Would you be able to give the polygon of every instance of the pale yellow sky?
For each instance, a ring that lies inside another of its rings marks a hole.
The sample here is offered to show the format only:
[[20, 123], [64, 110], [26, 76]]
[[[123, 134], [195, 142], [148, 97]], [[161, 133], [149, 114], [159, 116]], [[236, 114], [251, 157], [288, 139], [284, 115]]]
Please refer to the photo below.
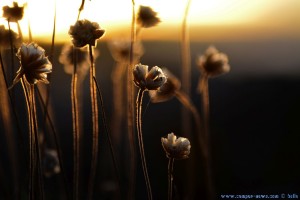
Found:
[[[188, 20], [190, 27], [190, 34], [192, 39], [199, 40], [209, 40], [236, 39], [237, 36], [249, 38], [262, 36], [266, 37], [271, 34], [271, 36], [300, 38], [300, 0], [192, 0]], [[131, 12], [131, 0], [109, 0], [105, 1], [93, 0], [86, 0], [85, 8], [80, 18], [85, 18], [99, 23], [102, 28], [106, 29], [105, 39], [123, 36], [127, 36], [130, 34]], [[169, 39], [176, 40], [180, 34], [180, 27], [185, 7], [187, 0], [136, 0], [136, 5], [147, 5], [152, 7], [158, 14], [162, 21], [157, 27], [142, 31], [144, 39]], [[20, 22], [25, 36], [28, 34], [28, 20], [30, 22], [34, 39], [42, 37], [51, 39], [55, 2], [55, 0], [32, 0], [24, 1], [17, 1], [21, 5], [27, 2], [24, 19]], [[68, 40], [69, 37], [67, 33], [70, 26], [75, 23], [77, 16], [81, 0], [56, 0], [57, 16], [57, 41], [62, 40]], [[13, 1], [5, 0], [1, 0], [0, 6], [11, 5]], [[6, 24], [5, 19], [0, 19], [0, 24]]]

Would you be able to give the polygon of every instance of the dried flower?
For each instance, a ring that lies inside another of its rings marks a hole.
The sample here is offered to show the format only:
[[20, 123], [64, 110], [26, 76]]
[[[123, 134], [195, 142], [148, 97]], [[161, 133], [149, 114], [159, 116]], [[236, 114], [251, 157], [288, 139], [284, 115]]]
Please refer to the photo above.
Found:
[[190, 141], [186, 138], [180, 137], [177, 139], [176, 135], [173, 134], [175, 133], [172, 133], [168, 134], [167, 138], [161, 138], [162, 145], [166, 153], [166, 155], [168, 158], [181, 159], [187, 159], [190, 153], [190, 147], [191, 149]]
[[201, 72], [205, 74], [209, 77], [212, 77], [220, 75], [226, 73], [230, 71], [230, 67], [228, 63], [228, 59], [227, 55], [218, 51], [215, 47], [211, 46], [206, 50], [206, 51], [204, 55], [200, 56], [197, 60], [197, 64]]
[[77, 47], [83, 47], [87, 45], [96, 46], [96, 40], [103, 36], [105, 32], [105, 30], [101, 29], [98, 23], [94, 22], [90, 22], [90, 21], [85, 19], [83, 20], [79, 20], [72, 26], [70, 26], [69, 33], [73, 39], [72, 40], [74, 46]]
[[[74, 47], [71, 45], [64, 45], [62, 49], [62, 51], [59, 57], [59, 62], [64, 65], [64, 71], [68, 74], [73, 74], [74, 64]], [[89, 54], [86, 48], [75, 48], [77, 63], [77, 72], [84, 77], [85, 77], [88, 72], [90, 66], [89, 59]], [[94, 52], [94, 60], [96, 60], [99, 54], [99, 53], [97, 49], [95, 49]]]
[[60, 168], [58, 156], [57, 151], [52, 149], [45, 149], [43, 156], [43, 162], [44, 174], [46, 177], [50, 177], [56, 174], [60, 173]]
[[158, 67], [156, 66], [152, 67], [150, 71], [148, 73], [148, 66], [146, 65], [142, 65], [141, 63], [136, 65], [133, 71], [135, 85], [141, 89], [153, 90], [157, 90], [160, 87], [166, 82], [167, 78], [164, 74], [162, 70]]
[[[0, 47], [3, 48], [9, 48], [10, 46], [10, 33], [8, 29], [4, 29], [6, 28], [2, 25], [0, 25]], [[11, 30], [11, 35], [13, 44], [17, 47], [19, 47], [21, 42], [20, 37], [19, 39], [18, 34]]]
[[181, 85], [180, 81], [169, 71], [165, 68], [163, 70], [164, 74], [168, 77], [166, 82], [158, 89], [153, 91], [149, 91], [149, 94], [151, 98], [151, 101], [154, 103], [164, 102], [169, 100], [173, 98], [180, 89]]
[[[121, 63], [127, 63], [129, 62], [130, 52], [130, 48], [131, 44], [130, 41], [124, 40], [115, 40], [109, 43], [109, 49], [114, 60]], [[133, 61], [136, 62], [140, 59], [144, 52], [144, 49], [141, 43], [142, 42], [136, 42], [134, 43], [133, 52]]]
[[17, 2], [13, 2], [13, 7], [5, 6], [2, 8], [3, 12], [3, 17], [7, 19], [10, 22], [17, 22], [23, 18], [24, 12], [24, 6], [20, 7], [19, 6]]
[[27, 81], [31, 84], [35, 84], [39, 81], [46, 83], [49, 83], [47, 79], [47, 74], [52, 72], [52, 65], [48, 59], [49, 58], [45, 56], [45, 50], [41, 47], [39, 46], [35, 43], [25, 44], [23, 43], [16, 54], [20, 62], [20, 67], [15, 78], [13, 82], [13, 86], [14, 85], [21, 79], [24, 74], [25, 76]]
[[157, 24], [162, 21], [157, 17], [157, 12], [153, 11], [154, 10], [150, 7], [146, 6], [140, 6], [139, 9], [137, 18], [137, 22], [141, 27], [145, 28], [149, 28], [157, 25]]

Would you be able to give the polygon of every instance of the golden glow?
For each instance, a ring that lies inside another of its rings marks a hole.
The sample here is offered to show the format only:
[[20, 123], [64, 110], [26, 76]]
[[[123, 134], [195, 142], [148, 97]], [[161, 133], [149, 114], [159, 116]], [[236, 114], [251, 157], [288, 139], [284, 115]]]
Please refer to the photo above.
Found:
[[[293, 27], [292, 23], [300, 20], [298, 13], [295, 8], [300, 8], [300, 0], [232, 0], [191, 0], [190, 11], [188, 17], [188, 21], [190, 25], [195, 27], [220, 26], [222, 27], [227, 26], [241, 26], [246, 27], [252, 25], [263, 27], [264, 25], [277, 27], [280, 31], [284, 26], [286, 30], [287, 23]], [[70, 26], [76, 21], [81, 0], [23, 0], [17, 2], [21, 5], [25, 2], [27, 2], [24, 19], [20, 22], [24, 36], [28, 35], [28, 20], [30, 24], [34, 38], [46, 37], [50, 39], [53, 28], [54, 7], [57, 11], [57, 22], [56, 20], [57, 40], [64, 40], [70, 37], [67, 33]], [[105, 1], [91, 0], [86, 0], [84, 9], [80, 18], [85, 18], [99, 23], [102, 28], [108, 30], [105, 38], [119, 35], [130, 35], [131, 11], [131, 0], [109, 0]], [[158, 14], [163, 23], [153, 30], [168, 31], [170, 26], [180, 28], [181, 23], [187, 0], [136, 0], [136, 5], [144, 5], [151, 6]], [[13, 1], [9, 0], [1, 0], [0, 6], [11, 5]], [[282, 16], [290, 16], [291, 13], [296, 16], [292, 19]], [[4, 19], [0, 19], [0, 24], [7, 24]], [[169, 37], [168, 33], [163, 33], [160, 35]], [[153, 38], [159, 34], [154, 32]], [[12, 25], [14, 29], [17, 26]], [[2, 9], [0, 13], [2, 16]], [[285, 9], [280, 8], [285, 7]]]

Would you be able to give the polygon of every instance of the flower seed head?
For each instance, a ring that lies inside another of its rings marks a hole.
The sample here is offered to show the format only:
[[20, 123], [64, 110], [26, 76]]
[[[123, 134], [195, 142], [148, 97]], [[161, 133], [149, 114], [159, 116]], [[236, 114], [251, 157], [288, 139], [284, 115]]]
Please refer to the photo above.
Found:
[[85, 19], [83, 20], [79, 20], [74, 24], [76, 25], [70, 26], [69, 33], [69, 35], [73, 38], [72, 41], [73, 45], [76, 47], [83, 47], [87, 45], [96, 46], [96, 40], [103, 36], [105, 32], [105, 30], [101, 29], [98, 23], [94, 22], [89, 22], [91, 21]]
[[[0, 47], [5, 49], [6, 48], [10, 48], [10, 33], [8, 29], [4, 29], [6, 28], [2, 25], [0, 25]], [[20, 46], [21, 42], [20, 37], [19, 39], [18, 34], [15, 33], [15, 32], [11, 30], [11, 34], [13, 45], [17, 47], [18, 48]]]
[[148, 71], [148, 67], [147, 65], [137, 64], [134, 69], [133, 71], [134, 81], [135, 85], [141, 89], [146, 90], [144, 89], [151, 90], [156, 90], [160, 87], [165, 83], [167, 79], [163, 72], [160, 68], [156, 66], [152, 67], [150, 71]]
[[2, 7], [3, 13], [3, 17], [7, 19], [10, 22], [17, 22], [23, 18], [24, 12], [24, 6], [20, 7], [19, 6], [17, 2], [13, 2], [13, 7], [6, 6]]
[[228, 63], [228, 59], [227, 55], [218, 51], [215, 47], [211, 46], [206, 50], [205, 54], [197, 58], [197, 64], [201, 72], [205, 74], [209, 77], [213, 77], [226, 73], [230, 71], [230, 67]]
[[173, 98], [175, 96], [176, 92], [180, 90], [181, 84], [179, 80], [170, 72], [165, 68], [162, 70], [167, 77], [167, 81], [158, 89], [153, 91], [149, 91], [149, 94], [151, 98], [151, 101], [154, 103], [164, 102], [169, 100]]
[[154, 10], [150, 7], [146, 6], [140, 6], [139, 9], [137, 18], [137, 22], [141, 27], [145, 28], [149, 28], [157, 25], [157, 24], [162, 21], [157, 17], [157, 12], [153, 11]]
[[190, 141], [186, 138], [181, 137], [177, 138], [175, 134], [174, 136], [174, 133], [169, 133], [171, 134], [168, 134], [167, 138], [162, 137], [161, 139], [162, 145], [166, 153], [166, 155], [168, 158], [181, 159], [187, 159], [190, 153], [190, 147], [191, 149]]
[[48, 59], [49, 58], [45, 56], [45, 50], [41, 47], [39, 46], [35, 43], [25, 44], [23, 43], [19, 49], [16, 55], [18, 58], [20, 62], [20, 67], [15, 78], [13, 82], [13, 86], [14, 85], [25, 75], [27, 82], [31, 84], [35, 84], [39, 81], [46, 83], [49, 83], [47, 79], [47, 74], [52, 72], [52, 65]]

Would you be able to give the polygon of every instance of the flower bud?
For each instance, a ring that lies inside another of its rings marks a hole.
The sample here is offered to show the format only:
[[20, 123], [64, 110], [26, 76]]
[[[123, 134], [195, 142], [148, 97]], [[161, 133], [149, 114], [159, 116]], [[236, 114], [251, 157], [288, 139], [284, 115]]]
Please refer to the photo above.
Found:
[[60, 173], [60, 168], [59, 161], [57, 153], [57, 151], [52, 149], [45, 149], [45, 151], [43, 155], [43, 163], [44, 175], [47, 177], [51, 177], [52, 175]]
[[153, 11], [154, 10], [150, 7], [146, 6], [140, 6], [139, 9], [137, 18], [137, 22], [141, 27], [145, 28], [149, 28], [157, 25], [157, 24], [162, 21], [157, 17], [157, 12]]
[[13, 7], [5, 6], [2, 8], [3, 12], [3, 17], [7, 19], [10, 22], [17, 22], [23, 18], [24, 12], [24, 5], [23, 7], [19, 7], [18, 3], [17, 2], [13, 2]]
[[162, 145], [166, 153], [166, 155], [168, 158], [181, 159], [185, 159], [189, 157], [190, 151], [191, 146], [189, 140], [186, 138], [180, 137], [177, 139], [176, 135], [173, 134], [175, 133], [172, 133], [168, 134], [167, 138], [161, 138]]

